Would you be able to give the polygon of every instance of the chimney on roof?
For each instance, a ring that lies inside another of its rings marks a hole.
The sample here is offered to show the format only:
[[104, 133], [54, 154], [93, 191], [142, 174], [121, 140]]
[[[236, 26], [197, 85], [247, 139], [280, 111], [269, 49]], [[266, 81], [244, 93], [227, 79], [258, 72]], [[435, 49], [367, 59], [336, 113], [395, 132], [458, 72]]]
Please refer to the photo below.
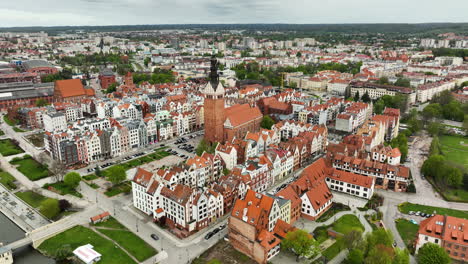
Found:
[[246, 208], [244, 208], [243, 211], [243, 215], [242, 220], [245, 222], [249, 221], [248, 220], [247, 213], [248, 209]]

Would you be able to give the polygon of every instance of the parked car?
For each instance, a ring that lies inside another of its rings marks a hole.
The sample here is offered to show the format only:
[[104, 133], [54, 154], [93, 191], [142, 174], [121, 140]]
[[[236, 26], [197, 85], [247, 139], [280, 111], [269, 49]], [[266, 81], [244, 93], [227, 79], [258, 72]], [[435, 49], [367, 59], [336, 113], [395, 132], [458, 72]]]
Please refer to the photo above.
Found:
[[412, 211], [408, 211], [410, 212], [407, 214], [412, 215], [416, 212]]
[[209, 240], [214, 234], [211, 232], [210, 232], [205, 236], [205, 240]]
[[224, 224], [219, 227], [221, 231], [222, 230], [225, 228], [226, 228], [226, 224]]
[[159, 240], [159, 237], [155, 234], [151, 234], [151, 238], [155, 240]]
[[415, 214], [416, 216], [420, 216], [421, 212], [419, 211], [418, 210]]
[[218, 232], [222, 230], [218, 227], [216, 228], [212, 231], [213, 235], [218, 233]]

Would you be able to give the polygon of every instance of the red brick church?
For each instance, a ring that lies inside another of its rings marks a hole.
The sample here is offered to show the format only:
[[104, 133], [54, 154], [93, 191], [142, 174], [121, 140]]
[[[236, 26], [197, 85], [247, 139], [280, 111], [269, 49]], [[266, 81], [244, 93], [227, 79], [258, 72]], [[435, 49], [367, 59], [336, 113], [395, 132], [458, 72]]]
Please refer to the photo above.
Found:
[[237, 104], [228, 108], [225, 108], [225, 90], [223, 86], [219, 81], [218, 66], [219, 64], [215, 58], [211, 58], [211, 66], [210, 79], [203, 92], [205, 96], [204, 105], [205, 140], [211, 143], [218, 142], [232, 141], [233, 138], [244, 138], [247, 132], [258, 132], [260, 129], [260, 124], [263, 116], [258, 107], [252, 107], [248, 104]]

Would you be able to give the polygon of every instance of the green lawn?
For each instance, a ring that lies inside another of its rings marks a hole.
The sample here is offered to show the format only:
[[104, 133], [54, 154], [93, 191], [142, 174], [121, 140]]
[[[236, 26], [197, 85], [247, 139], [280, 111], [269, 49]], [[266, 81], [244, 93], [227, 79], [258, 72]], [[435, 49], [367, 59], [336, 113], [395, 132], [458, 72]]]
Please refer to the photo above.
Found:
[[468, 191], [467, 191], [463, 189], [456, 189], [444, 188], [446, 189], [442, 190], [443, 193], [446, 198], [451, 201], [468, 202]]
[[121, 230], [97, 229], [102, 233], [116, 242], [131, 254], [138, 260], [141, 262], [155, 255], [157, 251], [143, 240], [133, 233], [131, 231]]
[[355, 229], [360, 229], [358, 230], [364, 231], [364, 227], [356, 216], [351, 214], [347, 214], [349, 215], [344, 215], [338, 219], [333, 224], [326, 226], [321, 226], [315, 229], [313, 233], [314, 238], [320, 243], [321, 243], [328, 239], [329, 237], [328, 232], [327, 234], [327, 229], [330, 228], [337, 232], [344, 234], [345, 234]]
[[136, 262], [122, 250], [116, 246], [115, 246], [113, 242], [101, 236], [97, 233], [88, 228], [81, 226], [77, 226], [48, 239], [41, 244], [38, 249], [47, 256], [55, 257], [58, 249], [62, 246], [68, 244], [73, 250], [80, 246], [87, 244], [93, 245], [95, 250], [103, 255], [100, 262], [99, 260], [99, 264], [115, 264], [113, 263], [132, 264]]
[[409, 213], [409, 211], [413, 211], [416, 212], [418, 211], [423, 212], [427, 214], [436, 214], [447, 215], [455, 217], [468, 219], [468, 213], [467, 211], [463, 211], [445, 208], [435, 207], [416, 204], [406, 202], [401, 204], [398, 207], [401, 213]]
[[45, 189], [47, 189], [58, 193], [62, 195], [70, 194], [79, 198], [81, 198], [83, 197], [81, 193], [80, 193], [74, 189], [68, 186], [63, 182], [58, 182], [56, 183], [50, 184], [46, 184], [42, 187]]
[[85, 182], [87, 185], [94, 189], [98, 189], [99, 187], [97, 184], [93, 183]]
[[364, 231], [364, 227], [359, 220], [355, 215], [350, 214], [348, 215], [344, 215], [337, 220], [337, 221], [333, 223], [332, 228], [333, 230], [342, 234], [346, 234], [353, 230], [358, 229], [362, 231]]
[[413, 223], [405, 219], [397, 219], [396, 221], [395, 219], [397, 229], [406, 246], [408, 249], [412, 249], [414, 240], [416, 239], [416, 237], [419, 227], [419, 225]]
[[91, 181], [98, 178], [95, 174], [89, 174], [91, 175], [87, 175], [82, 177], [84, 180]]
[[19, 122], [16, 120], [10, 120], [6, 114], [3, 118], [5, 122], [6, 123], [11, 126], [13, 126], [17, 124]]
[[30, 156], [26, 156], [22, 158], [16, 158], [9, 162], [12, 164], [16, 165], [20, 165], [16, 168], [32, 181], [35, 181], [49, 176], [49, 172], [46, 166], [43, 165], [38, 162], [31, 157]]
[[16, 189], [17, 186], [14, 183], [15, 179], [16, 180], [11, 174], [0, 169], [0, 183], [2, 184], [10, 190], [12, 190]]
[[17, 132], [21, 133], [26, 132], [26, 131], [22, 129], [15, 126], [14, 128], [13, 126], [13, 130], [16, 132]]
[[[444, 135], [439, 137], [440, 142], [442, 151], [447, 160], [460, 164], [468, 168], [468, 137], [452, 136]], [[463, 143], [465, 145], [462, 145], [462, 141]]]
[[15, 145], [11, 139], [3, 139], [1, 140], [0, 141], [0, 154], [4, 156], [8, 156], [24, 153], [24, 150], [19, 147], [20, 146]]
[[109, 219], [103, 222], [98, 223], [94, 224], [94, 226], [99, 227], [104, 227], [118, 229], [126, 230], [128, 229], [124, 226], [114, 218], [112, 217], [109, 218]]
[[32, 207], [37, 208], [39, 208], [41, 203], [42, 202], [48, 198], [40, 194], [36, 193], [32, 191], [26, 191], [24, 192], [16, 192], [15, 195], [24, 201]]
[[122, 193], [127, 193], [131, 192], [131, 183], [127, 181], [125, 182], [123, 182], [114, 186], [104, 193], [106, 196], [111, 197], [115, 196]]
[[341, 239], [337, 239], [337, 241], [329, 247], [322, 252], [322, 255], [326, 257], [329, 260], [333, 259], [336, 255], [338, 255], [345, 247], [344, 243]]
[[324, 222], [335, 215], [335, 214], [339, 212], [344, 211], [350, 210], [349, 206], [339, 203], [332, 203], [332, 205], [330, 209], [329, 209], [315, 221], [320, 222]]

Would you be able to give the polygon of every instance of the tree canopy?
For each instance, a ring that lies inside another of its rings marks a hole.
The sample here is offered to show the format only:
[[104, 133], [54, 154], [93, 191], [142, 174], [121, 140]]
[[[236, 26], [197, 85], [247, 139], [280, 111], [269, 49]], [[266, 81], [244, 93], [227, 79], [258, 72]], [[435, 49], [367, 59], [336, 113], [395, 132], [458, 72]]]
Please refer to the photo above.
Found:
[[116, 165], [111, 167], [106, 171], [106, 173], [107, 179], [115, 185], [120, 183], [126, 179], [126, 174], [125, 170], [122, 166], [118, 165]]
[[40, 207], [39, 211], [40, 209], [41, 214], [50, 219], [55, 219], [53, 218], [57, 217], [60, 212], [60, 209], [58, 200], [50, 198], [48, 198], [41, 203]]
[[418, 250], [417, 259], [419, 264], [447, 264], [451, 262], [450, 258], [447, 252], [442, 248], [436, 244], [432, 243], [426, 243]]
[[281, 244], [284, 249], [291, 251], [296, 254], [297, 257], [304, 257], [309, 259], [315, 257], [320, 251], [318, 242], [309, 234], [303, 230], [298, 229], [287, 233], [285, 238]]
[[271, 129], [271, 128], [275, 123], [275, 122], [270, 116], [266, 115], [264, 116], [263, 117], [263, 118], [261, 122], [261, 127], [267, 129]]
[[79, 173], [75, 172], [68, 172], [64, 177], [64, 183], [71, 188], [75, 189], [79, 184], [80, 180], [81, 182], [81, 177]]

